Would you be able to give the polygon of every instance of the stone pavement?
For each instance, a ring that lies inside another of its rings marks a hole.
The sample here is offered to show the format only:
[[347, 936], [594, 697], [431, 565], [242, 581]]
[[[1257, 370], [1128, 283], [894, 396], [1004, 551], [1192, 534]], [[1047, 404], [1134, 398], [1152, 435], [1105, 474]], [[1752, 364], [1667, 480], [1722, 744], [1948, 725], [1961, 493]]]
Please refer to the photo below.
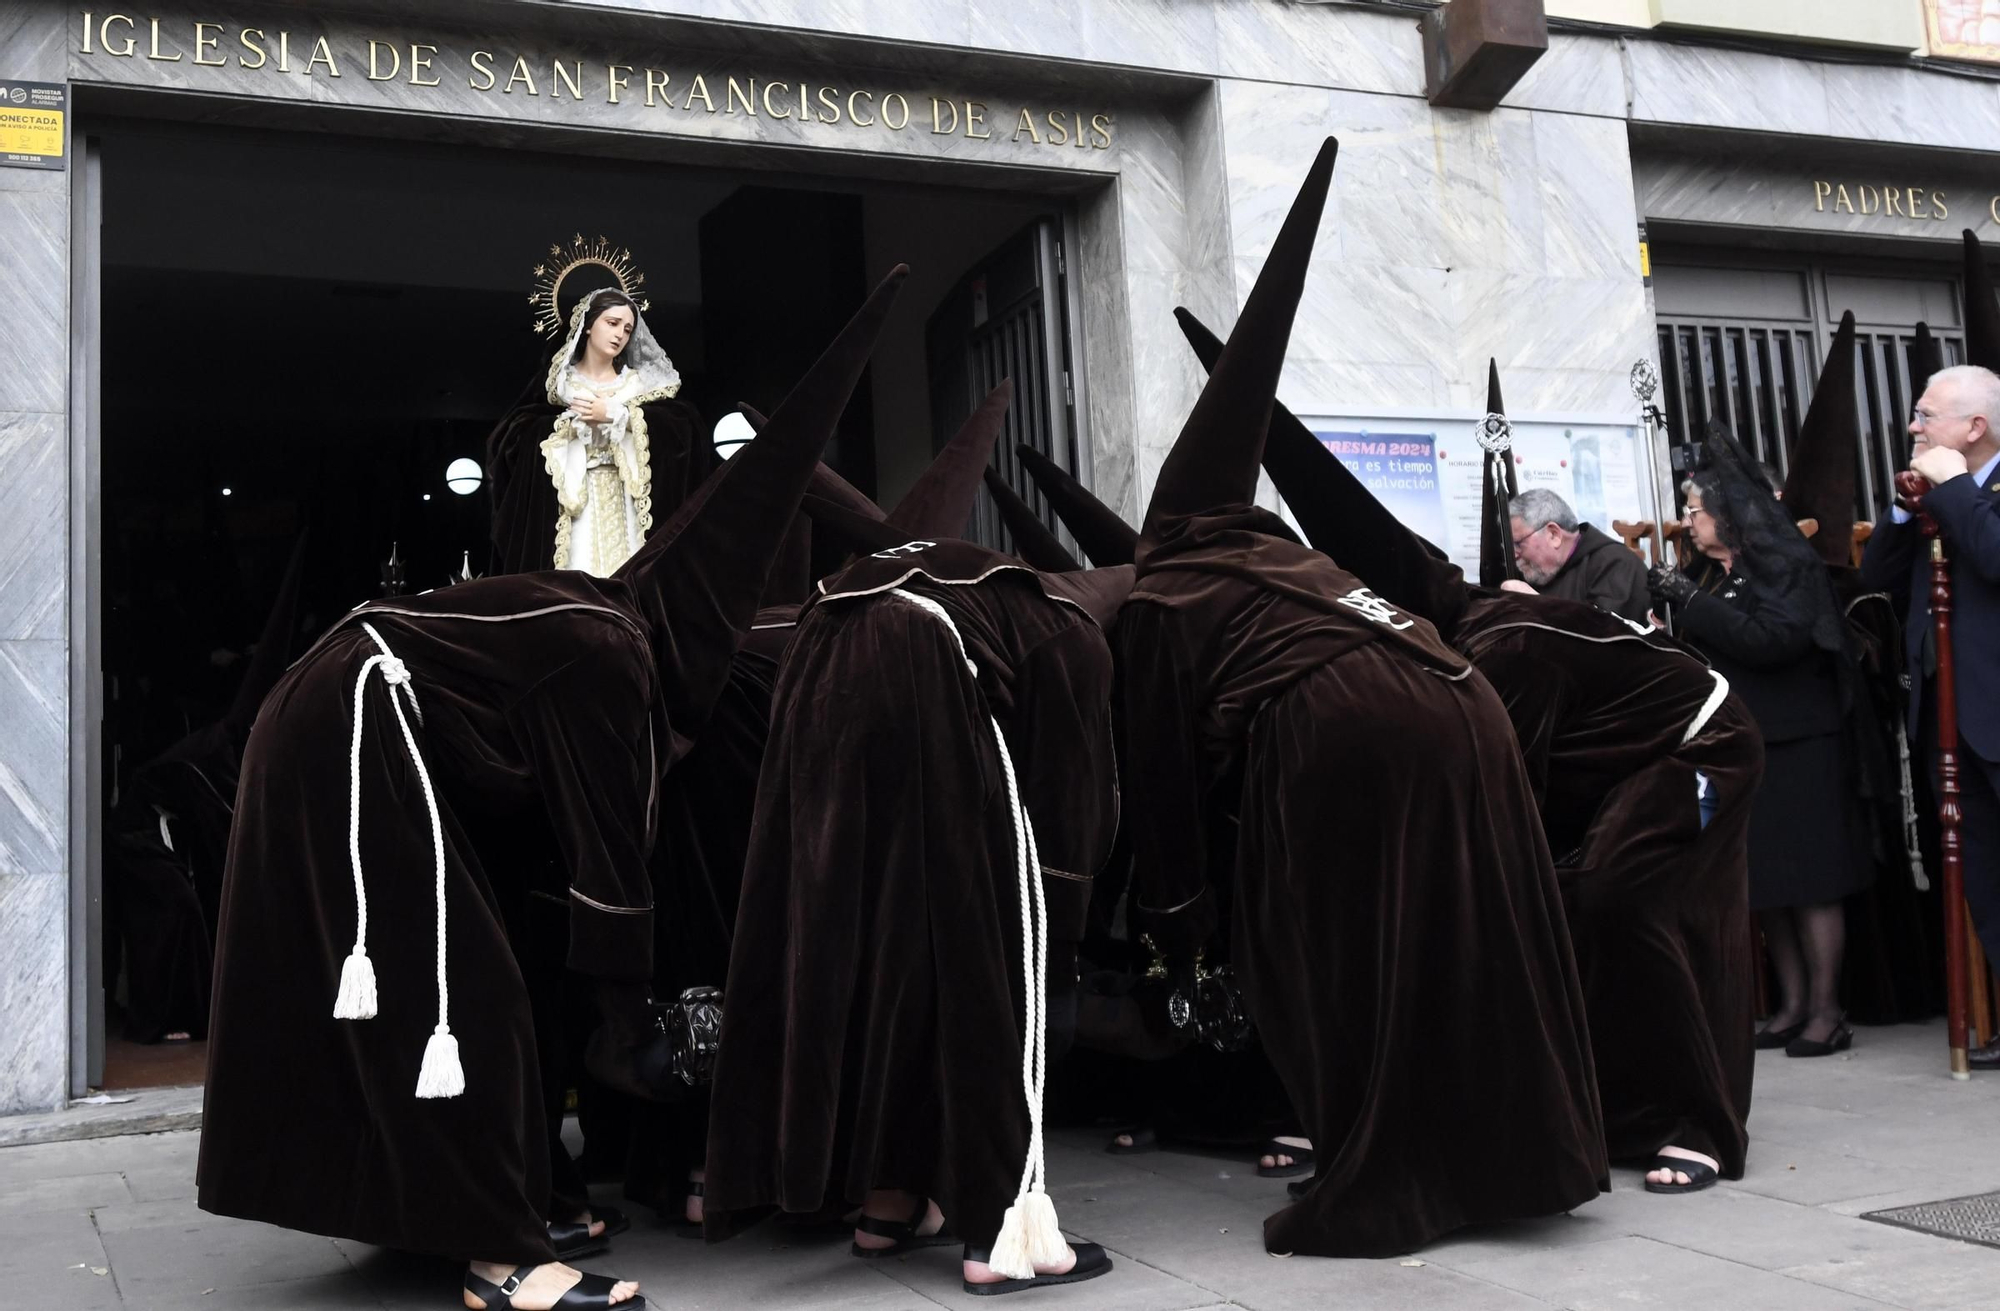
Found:
[[[1245, 1162], [1176, 1152], [1110, 1158], [1094, 1133], [1065, 1133], [1049, 1162], [1064, 1225], [1114, 1251], [1118, 1268], [1091, 1284], [1023, 1295], [1007, 1307], [1166, 1311], [1236, 1307], [1265, 1311], [1336, 1306], [1431, 1311], [1524, 1311], [1642, 1306], [1766, 1310], [1897, 1307], [2000, 1311], [2000, 1252], [1855, 1219], [1866, 1210], [2000, 1189], [2000, 1074], [1956, 1084], [1946, 1079], [1941, 1025], [1862, 1030], [1851, 1054], [1808, 1063], [1760, 1053], [1748, 1177], [1693, 1197], [1650, 1197], [1634, 1171], [1617, 1171], [1613, 1191], [1569, 1216], [1465, 1233], [1403, 1261], [1274, 1260], [1261, 1251], [1260, 1219], [1280, 1201], [1282, 1184], [1256, 1179]], [[0, 1307], [29, 1309], [366, 1308], [445, 1311], [458, 1306], [456, 1268], [353, 1244], [208, 1216], [193, 1206], [196, 1134], [176, 1132], [0, 1149]], [[643, 1213], [612, 1256], [585, 1265], [642, 1281], [654, 1307], [900, 1311], [904, 1308], [989, 1306], [961, 1294], [951, 1248], [873, 1266], [847, 1257], [844, 1241], [804, 1242], [771, 1225], [716, 1248], [681, 1239]]]

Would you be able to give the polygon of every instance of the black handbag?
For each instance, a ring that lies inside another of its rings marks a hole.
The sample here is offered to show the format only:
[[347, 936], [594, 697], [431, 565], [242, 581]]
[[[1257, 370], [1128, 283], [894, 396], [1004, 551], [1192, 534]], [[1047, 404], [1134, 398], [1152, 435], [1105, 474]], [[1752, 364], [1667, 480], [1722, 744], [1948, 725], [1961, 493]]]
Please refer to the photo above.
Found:
[[674, 1078], [691, 1091], [711, 1084], [721, 1036], [723, 995], [720, 989], [703, 986], [684, 989], [677, 1000], [659, 1005], [662, 1021], [671, 1045], [672, 1073]]
[[[1230, 964], [1223, 964], [1210, 969], [1204, 962], [1204, 953], [1197, 953], [1191, 976], [1176, 983], [1166, 1000], [1168, 1022], [1177, 1030], [1192, 1032], [1194, 1038], [1223, 1053], [1245, 1051], [1255, 1044], [1256, 1032]], [[1141, 939], [1154, 956], [1148, 979], [1164, 979], [1170, 977], [1165, 960], [1148, 935]]]

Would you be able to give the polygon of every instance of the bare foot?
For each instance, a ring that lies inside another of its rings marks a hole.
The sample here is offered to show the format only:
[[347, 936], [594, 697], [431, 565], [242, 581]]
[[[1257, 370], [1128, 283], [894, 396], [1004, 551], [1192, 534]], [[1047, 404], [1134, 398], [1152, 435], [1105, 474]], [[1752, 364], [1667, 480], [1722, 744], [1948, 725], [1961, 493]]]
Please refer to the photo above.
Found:
[[168, 1033], [163, 1036], [163, 1041], [170, 1042], [183, 1042], [191, 1040], [191, 1033], [186, 1031], [177, 1031]]
[[[974, 1284], [985, 1284], [1001, 1282], [1008, 1277], [994, 1272], [986, 1263], [967, 1260], [962, 1263], [964, 1281]], [[1065, 1257], [1061, 1262], [1051, 1265], [1035, 1265], [1036, 1275], [1052, 1275], [1069, 1273], [1076, 1265], [1076, 1255], [1074, 1249], [1065, 1246]]]
[[[1259, 1168], [1270, 1169], [1290, 1167], [1296, 1163], [1294, 1157], [1288, 1154], [1281, 1153], [1274, 1155], [1265, 1155], [1259, 1158]], [[1280, 1136], [1271, 1140], [1277, 1143], [1307, 1151], [1311, 1150], [1311, 1141], [1303, 1137]]]
[[705, 1214], [703, 1193], [695, 1191], [695, 1187], [705, 1185], [705, 1169], [690, 1169], [688, 1176], [689, 1189], [686, 1194], [684, 1202], [684, 1218], [689, 1225], [699, 1225], [703, 1223]]
[[[916, 1210], [919, 1202], [915, 1194], [898, 1190], [873, 1190], [869, 1194], [860, 1214], [875, 1219], [905, 1223]], [[915, 1231], [917, 1237], [926, 1237], [939, 1233], [944, 1228], [944, 1218], [936, 1202], [926, 1202], [924, 1214]], [[865, 1232], [857, 1227], [854, 1236], [855, 1245], [866, 1250], [882, 1250], [895, 1246], [897, 1239]]]
[[[581, 1272], [560, 1263], [550, 1263], [532, 1267], [509, 1299], [516, 1311], [548, 1311], [583, 1277]], [[503, 1285], [520, 1267], [514, 1265], [473, 1262], [470, 1267], [473, 1274], [492, 1284]], [[613, 1306], [629, 1301], [639, 1293], [639, 1283], [627, 1280], [615, 1283], [609, 1298]], [[484, 1311], [489, 1305], [468, 1289], [463, 1298], [465, 1306], [472, 1311]]]
[[[1707, 1165], [1711, 1169], [1719, 1170], [1719, 1163], [1713, 1158], [1703, 1154], [1675, 1146], [1666, 1146], [1659, 1149], [1656, 1156], [1687, 1160]], [[1683, 1170], [1659, 1169], [1647, 1172], [1647, 1182], [1663, 1185], [1683, 1186], [1691, 1182], [1691, 1177]]]

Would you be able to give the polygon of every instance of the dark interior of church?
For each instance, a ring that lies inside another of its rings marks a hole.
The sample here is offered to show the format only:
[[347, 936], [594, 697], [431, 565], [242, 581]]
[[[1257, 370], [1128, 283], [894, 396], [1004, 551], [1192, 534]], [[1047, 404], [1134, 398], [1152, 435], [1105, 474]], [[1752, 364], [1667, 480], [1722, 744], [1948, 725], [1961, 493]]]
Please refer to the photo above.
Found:
[[[488, 571], [488, 499], [483, 481], [446, 479], [453, 460], [482, 461], [487, 433], [519, 400], [540, 394], [556, 343], [534, 331], [530, 293], [553, 248], [601, 237], [631, 255], [647, 324], [682, 374], [682, 394], [710, 428], [745, 401], [768, 413], [890, 264], [913, 265], [901, 307], [827, 457], [862, 490], [891, 501], [953, 427], [962, 386], [933, 387], [940, 313], [964, 298], [965, 282], [1024, 229], [1060, 221], [1060, 200], [722, 172], [617, 160], [107, 119], [89, 127], [103, 159], [101, 254], [101, 580], [106, 814], [131, 771], [220, 714], [241, 678], [299, 534], [309, 534], [292, 656], [344, 610], [381, 593], [389, 572], [411, 593]], [[612, 278], [589, 266], [565, 280], [560, 309]], [[116, 999], [117, 944], [107, 944], [107, 991]]]

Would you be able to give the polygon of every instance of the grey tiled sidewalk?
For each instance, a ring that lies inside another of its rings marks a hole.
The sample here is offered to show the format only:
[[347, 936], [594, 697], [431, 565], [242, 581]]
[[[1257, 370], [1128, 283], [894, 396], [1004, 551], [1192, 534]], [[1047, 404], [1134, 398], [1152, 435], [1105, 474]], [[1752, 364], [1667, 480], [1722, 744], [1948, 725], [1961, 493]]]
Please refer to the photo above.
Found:
[[[1747, 1179], [1694, 1197], [1646, 1196], [1634, 1172], [1618, 1172], [1613, 1191], [1570, 1216], [1462, 1234], [1406, 1261], [1342, 1262], [1264, 1255], [1259, 1221], [1281, 1198], [1281, 1185], [1256, 1179], [1243, 1162], [1175, 1153], [1109, 1158], [1094, 1135], [1065, 1135], [1050, 1166], [1064, 1225], [1113, 1249], [1118, 1269], [1090, 1285], [1023, 1295], [1004, 1304], [1013, 1311], [1060, 1306], [1125, 1311], [1236, 1307], [1265, 1311], [1336, 1306], [1433, 1311], [1532, 1311], [1536, 1308], [1955, 1308], [2000, 1311], [2000, 1253], [1854, 1219], [1876, 1208], [2000, 1189], [2000, 1074], [1954, 1085], [1945, 1077], [1941, 1028], [1863, 1029], [1851, 1055], [1807, 1063], [1761, 1054]], [[442, 1311], [458, 1306], [455, 1269], [366, 1247], [206, 1216], [192, 1202], [196, 1136], [187, 1132], [0, 1149], [0, 1308], [98, 1308], [409, 1308]], [[645, 1218], [592, 1268], [641, 1279], [654, 1307], [881, 1310], [992, 1305], [960, 1294], [949, 1248], [878, 1266], [849, 1259], [843, 1242], [800, 1244], [770, 1226], [715, 1248], [680, 1239]]]

